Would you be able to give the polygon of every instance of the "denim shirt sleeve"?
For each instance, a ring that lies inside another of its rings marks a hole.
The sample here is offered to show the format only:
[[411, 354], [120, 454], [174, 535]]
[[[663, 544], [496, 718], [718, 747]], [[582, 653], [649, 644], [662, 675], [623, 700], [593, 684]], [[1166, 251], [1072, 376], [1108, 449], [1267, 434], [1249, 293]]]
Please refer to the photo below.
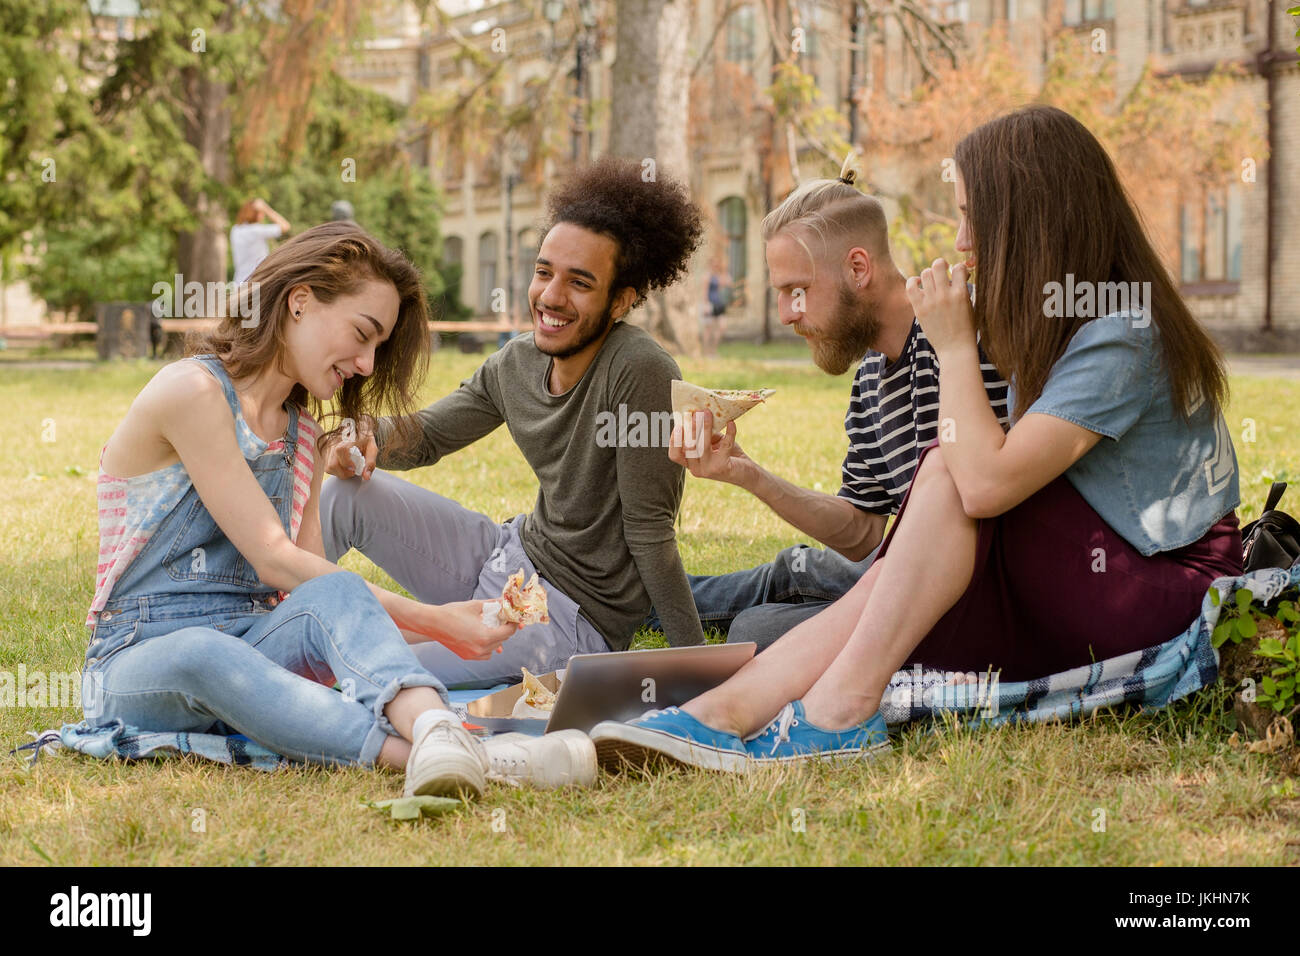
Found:
[[1156, 353], [1156, 328], [1149, 323], [1140, 326], [1129, 313], [1118, 313], [1088, 322], [1079, 329], [1052, 370], [1040, 396], [1026, 412], [1052, 415], [1111, 439], [1118, 439], [1136, 424], [1151, 403], [1158, 375], [1153, 374], [1152, 363]]

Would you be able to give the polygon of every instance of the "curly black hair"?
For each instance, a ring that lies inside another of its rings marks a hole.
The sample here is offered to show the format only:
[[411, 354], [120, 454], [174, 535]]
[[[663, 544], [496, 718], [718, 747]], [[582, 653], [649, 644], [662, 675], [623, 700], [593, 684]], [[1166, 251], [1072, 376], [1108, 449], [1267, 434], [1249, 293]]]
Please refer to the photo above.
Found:
[[648, 182], [642, 173], [649, 168], [641, 161], [606, 156], [572, 174], [549, 194], [543, 235], [559, 222], [570, 223], [614, 239], [618, 247], [612, 291], [631, 286], [638, 293], [633, 308], [642, 304], [649, 292], [671, 286], [686, 274], [689, 261], [703, 238], [701, 212], [682, 183], [656, 174]]

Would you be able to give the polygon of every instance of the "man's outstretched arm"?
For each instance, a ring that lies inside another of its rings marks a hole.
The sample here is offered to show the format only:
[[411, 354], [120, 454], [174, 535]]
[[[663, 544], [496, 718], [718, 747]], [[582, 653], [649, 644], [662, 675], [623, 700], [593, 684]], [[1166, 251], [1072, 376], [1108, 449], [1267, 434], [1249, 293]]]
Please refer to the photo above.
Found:
[[[390, 470], [403, 470], [430, 465], [490, 433], [504, 421], [504, 413], [490, 358], [455, 391], [410, 417], [404, 435], [392, 417], [357, 423], [353, 435], [341, 434], [324, 444], [326, 471], [335, 477], [350, 478], [357, 474], [356, 464], [365, 464], [361, 476], [368, 479], [377, 466]], [[356, 447], [360, 457], [355, 460], [349, 450]]]
[[799, 487], [769, 472], [746, 455], [735, 440], [735, 422], [728, 423], [724, 436], [712, 437], [712, 415], [705, 410], [674, 428], [669, 453], [671, 460], [686, 467], [694, 476], [731, 483], [755, 495], [786, 522], [852, 561], [859, 561], [867, 557], [883, 539], [887, 517], [865, 511], [845, 498]]

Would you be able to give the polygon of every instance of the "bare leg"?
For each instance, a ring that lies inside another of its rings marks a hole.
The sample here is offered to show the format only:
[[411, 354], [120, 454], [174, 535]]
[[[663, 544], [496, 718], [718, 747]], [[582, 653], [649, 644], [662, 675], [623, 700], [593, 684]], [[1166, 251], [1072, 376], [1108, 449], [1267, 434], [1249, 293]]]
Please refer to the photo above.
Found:
[[446, 709], [447, 705], [439, 694], [433, 688], [417, 686], [402, 688], [384, 708], [384, 713], [395, 730], [407, 740], [411, 740], [412, 728], [416, 717], [428, 710], [435, 709]]
[[826, 609], [792, 629], [723, 684], [685, 704], [682, 708], [704, 724], [743, 737], [763, 726], [787, 703], [803, 696], [844, 647], [867, 602], [875, 581], [882, 572], [883, 559], [875, 562], [852, 589]]
[[378, 766], [393, 769], [404, 769], [411, 750], [410, 740], [415, 719], [419, 714], [432, 709], [446, 709], [446, 703], [433, 688], [419, 686], [402, 688], [384, 708], [385, 716], [402, 737], [388, 736], [383, 742], [377, 761]]
[[381, 750], [376, 762], [379, 767], [396, 770], [404, 770], [408, 760], [412, 744], [402, 738], [389, 735], [381, 746]]
[[862, 614], [844, 648], [803, 697], [804, 711], [811, 724], [830, 730], [847, 729], [876, 713], [889, 680], [931, 629], [968, 588], [974, 569], [977, 522], [965, 515], [959, 496], [937, 450], [928, 454], [915, 479], [908, 508], [892, 540], [884, 566]]
[[824, 729], [845, 729], [874, 714], [889, 680], [932, 627], [966, 590], [973, 572], [977, 522], [966, 516], [955, 488], [937, 451], [929, 453], [915, 477], [906, 511], [883, 558], [878, 559], [853, 589], [829, 608], [795, 628], [722, 685], [685, 704], [682, 708], [706, 725], [745, 737], [757, 731], [789, 701], [803, 698], [807, 719]]

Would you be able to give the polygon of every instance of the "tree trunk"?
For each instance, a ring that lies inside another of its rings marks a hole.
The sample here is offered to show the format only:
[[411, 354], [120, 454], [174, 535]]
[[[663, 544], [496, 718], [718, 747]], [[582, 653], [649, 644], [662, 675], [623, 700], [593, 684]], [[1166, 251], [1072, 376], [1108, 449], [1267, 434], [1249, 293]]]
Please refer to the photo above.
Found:
[[[610, 154], [641, 160], [653, 159], [655, 175], [667, 174], [684, 183], [690, 184], [686, 118], [689, 110], [689, 70], [687, 46], [691, 9], [690, 0], [621, 0], [617, 5], [617, 56], [612, 69]], [[679, 282], [664, 292], [650, 296], [644, 306], [643, 323], [668, 348], [694, 356], [699, 354], [699, 331], [690, 282]]]
[[[211, 182], [224, 185], [229, 182], [228, 156], [230, 149], [231, 119], [227, 103], [228, 91], [224, 83], [214, 80], [196, 67], [184, 71], [182, 77], [185, 107], [184, 125], [186, 140], [198, 153], [202, 169]], [[225, 282], [228, 216], [220, 196], [210, 194], [206, 183], [192, 183], [185, 191], [185, 198], [199, 222], [193, 232], [183, 232], [178, 237], [179, 268], [185, 282]]]

